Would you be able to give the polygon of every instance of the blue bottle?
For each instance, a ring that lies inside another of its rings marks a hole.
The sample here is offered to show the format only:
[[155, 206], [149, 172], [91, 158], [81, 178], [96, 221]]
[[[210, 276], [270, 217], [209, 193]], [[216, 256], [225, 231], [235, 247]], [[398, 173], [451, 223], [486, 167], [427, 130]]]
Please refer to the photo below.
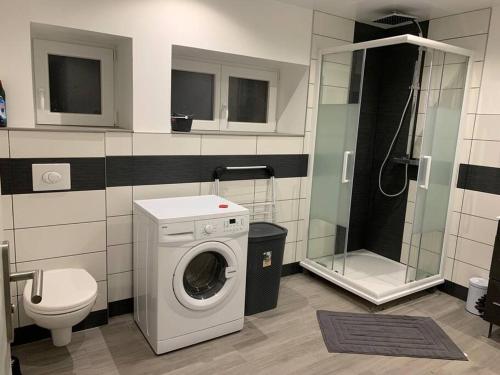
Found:
[[7, 125], [6, 101], [5, 92], [2, 86], [2, 82], [0, 80], [0, 127], [6, 127]]

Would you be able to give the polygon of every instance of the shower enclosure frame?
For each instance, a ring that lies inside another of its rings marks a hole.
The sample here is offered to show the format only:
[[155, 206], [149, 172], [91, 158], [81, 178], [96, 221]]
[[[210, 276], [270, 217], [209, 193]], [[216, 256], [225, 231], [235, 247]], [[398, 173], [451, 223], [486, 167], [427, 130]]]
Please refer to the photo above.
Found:
[[[456, 186], [458, 177], [459, 163], [457, 163], [461, 146], [466, 118], [474, 51], [409, 34], [327, 48], [319, 50], [316, 56], [317, 60], [315, 79], [315, 104], [312, 119], [314, 126], [311, 137], [315, 140], [310, 148], [309, 171], [313, 172], [320, 94], [323, 63], [323, 55], [364, 50], [363, 63], [363, 74], [360, 86], [360, 92], [362, 92], [364, 76], [364, 61], [366, 57], [366, 49], [401, 44], [409, 44], [443, 52], [467, 57], [467, 67], [458, 131], [451, 181], [451, 190]], [[407, 282], [401, 287], [396, 287], [393, 293], [377, 298], [364, 291], [360, 284], [356, 285], [356, 281], [323, 266], [311, 259], [307, 258], [310, 225], [309, 221], [310, 207], [311, 200], [309, 198], [309, 209], [307, 219], [307, 231], [306, 244], [303, 248], [300, 264], [303, 268], [371, 302], [377, 306], [423, 290], [436, 286], [445, 282], [444, 273], [446, 254], [449, 238], [449, 227], [455, 195], [452, 190], [449, 196], [444, 235], [441, 252], [441, 256], [438, 274], [418, 280]], [[308, 186], [308, 196], [312, 198], [312, 179]], [[348, 199], [352, 198], [352, 189]], [[358, 110], [358, 123], [359, 121], [359, 108]], [[347, 254], [344, 249], [344, 256]]]

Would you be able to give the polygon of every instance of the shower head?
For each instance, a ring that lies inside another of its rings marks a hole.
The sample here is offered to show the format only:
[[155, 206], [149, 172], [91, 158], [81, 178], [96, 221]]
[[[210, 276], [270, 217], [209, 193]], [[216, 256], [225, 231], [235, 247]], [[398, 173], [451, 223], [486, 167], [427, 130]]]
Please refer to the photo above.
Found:
[[386, 28], [390, 28], [395, 27], [412, 22], [416, 22], [417, 17], [399, 12], [394, 10], [392, 13], [385, 15], [374, 20], [371, 22], [378, 24], [382, 27]]

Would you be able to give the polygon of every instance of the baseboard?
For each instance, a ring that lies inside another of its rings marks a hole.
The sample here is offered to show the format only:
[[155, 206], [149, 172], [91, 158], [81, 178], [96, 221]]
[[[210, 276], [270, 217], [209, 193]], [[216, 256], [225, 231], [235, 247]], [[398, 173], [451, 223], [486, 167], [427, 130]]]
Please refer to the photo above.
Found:
[[299, 263], [300, 262], [296, 262], [292, 263], [286, 264], [282, 266], [282, 270], [281, 275], [282, 277], [302, 272], [302, 268]]
[[133, 311], [133, 298], [128, 298], [130, 299], [126, 299], [112, 302], [108, 303], [109, 318], [110, 317], [126, 314], [134, 312]]
[[443, 292], [466, 302], [468, 293], [468, 288], [445, 279], [445, 283], [438, 286], [438, 289]]
[[[51, 337], [50, 336], [50, 331], [35, 325], [29, 325], [27, 326], [19, 327], [15, 329], [13, 346], [32, 342]], [[104, 325], [108, 323], [108, 311], [105, 309], [92, 312], [81, 322], [72, 328], [73, 332], [79, 331]]]

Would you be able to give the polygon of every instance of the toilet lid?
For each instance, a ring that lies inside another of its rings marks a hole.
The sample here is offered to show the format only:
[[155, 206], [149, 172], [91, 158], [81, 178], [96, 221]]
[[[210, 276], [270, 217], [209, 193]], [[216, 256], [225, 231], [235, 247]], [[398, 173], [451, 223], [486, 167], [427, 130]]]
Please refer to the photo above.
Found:
[[97, 284], [94, 278], [84, 269], [58, 269], [43, 272], [43, 278], [42, 301], [38, 304], [32, 304], [31, 299], [32, 280], [27, 281], [24, 289], [23, 298], [24, 306], [35, 313], [53, 315], [75, 311], [86, 306], [96, 297], [97, 291]]

